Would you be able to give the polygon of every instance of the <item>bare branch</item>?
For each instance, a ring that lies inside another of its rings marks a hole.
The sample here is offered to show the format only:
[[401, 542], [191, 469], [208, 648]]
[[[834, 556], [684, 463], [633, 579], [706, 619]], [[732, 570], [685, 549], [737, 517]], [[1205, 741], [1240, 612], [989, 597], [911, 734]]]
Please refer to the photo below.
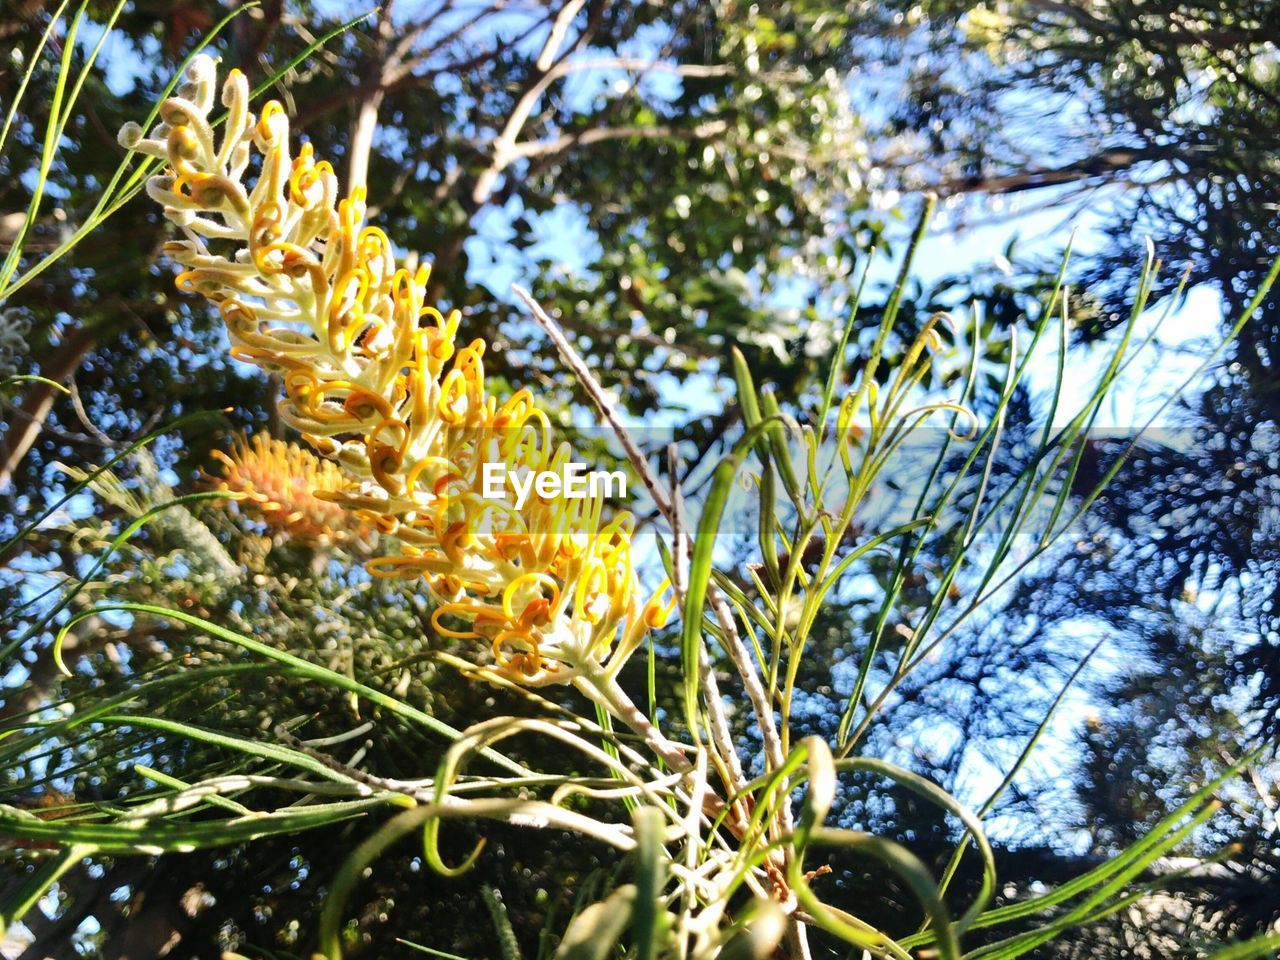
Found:
[[522, 158], [542, 156], [562, 152], [574, 146], [585, 146], [610, 140], [631, 139], [703, 140], [712, 138], [724, 133], [729, 127], [728, 121], [716, 120], [686, 128], [671, 126], [636, 126], [593, 128], [544, 140], [527, 142], [515, 145], [512, 150], [513, 156]]
[[[472, 201], [477, 207], [486, 203], [492, 194], [495, 183], [502, 172], [518, 155], [513, 152], [520, 133], [543, 94], [558, 77], [557, 68], [588, 40], [593, 31], [593, 24], [588, 24], [565, 52], [556, 59], [556, 53], [563, 42], [563, 35], [557, 39], [554, 26], [538, 60], [538, 76], [517, 100], [501, 132], [491, 145], [491, 164], [479, 174], [472, 192]], [[560, 13], [576, 5], [580, 8], [582, 4], [576, 0], [571, 0]], [[545, 60], [548, 66], [541, 67]]]
[[[514, 290], [552, 341], [566, 364], [578, 378], [604, 420], [611, 427], [658, 509], [675, 530], [681, 527], [677, 503], [665, 490], [653, 472], [635, 440], [622, 422], [614, 404], [556, 323], [527, 291], [517, 285]], [[772, 706], [740, 635], [732, 612], [722, 593], [713, 582], [708, 587], [708, 598], [725, 639], [726, 650], [741, 677], [761, 730], [768, 762], [777, 770], [783, 760], [782, 746]], [[784, 803], [784, 822], [790, 826], [790, 806]], [[675, 544], [677, 556], [688, 547], [688, 541]]]
[[528, 291], [518, 285], [513, 285], [513, 290], [530, 311], [535, 320], [547, 334], [567, 365], [579, 380], [599, 412], [618, 438], [629, 460], [639, 475], [654, 503], [670, 523], [672, 515], [671, 499], [652, 470], [634, 438], [622, 422], [616, 407], [580, 356], [564, 335], [558, 325], [543, 309]]
[[[733, 64], [683, 64], [665, 60], [622, 57], [568, 60], [555, 69], [559, 75], [595, 70], [617, 70], [642, 73], [656, 72], [671, 73], [690, 78], [711, 78], [729, 76], [744, 72], [742, 68]], [[811, 78], [806, 71], [791, 71], [780, 71], [752, 74], [754, 80], [765, 82], [803, 82]]]
[[575, 17], [585, 4], [585, 0], [570, 0], [561, 8], [554, 21], [546, 42], [536, 62], [537, 70], [545, 72], [550, 71], [554, 62], [558, 51], [563, 43], [569, 27]]
[[1004, 176], [972, 176], [945, 181], [930, 189], [942, 197], [971, 193], [986, 193], [1009, 194], [1069, 183], [1117, 176], [1143, 162], [1158, 159], [1149, 152], [1137, 149], [1118, 148], [1101, 151], [1095, 155], [1055, 168], [1028, 169]]

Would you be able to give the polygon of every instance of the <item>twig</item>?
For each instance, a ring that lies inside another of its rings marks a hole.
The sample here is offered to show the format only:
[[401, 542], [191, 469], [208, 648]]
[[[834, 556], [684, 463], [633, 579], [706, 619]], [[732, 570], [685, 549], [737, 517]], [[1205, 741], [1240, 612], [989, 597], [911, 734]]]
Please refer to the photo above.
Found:
[[289, 732], [281, 723], [273, 725], [273, 734], [281, 742], [293, 749], [306, 755], [320, 763], [333, 772], [345, 777], [367, 788], [406, 795], [421, 803], [431, 803], [435, 799], [433, 793], [420, 782], [416, 783], [382, 778], [340, 761]]
[[573, 146], [588, 146], [594, 143], [620, 139], [662, 139], [703, 140], [712, 138], [724, 133], [730, 128], [725, 120], [710, 120], [695, 126], [684, 128], [671, 125], [649, 126], [628, 126], [608, 128], [594, 128], [576, 133], [564, 134], [541, 140], [524, 141], [510, 144], [504, 157], [509, 160], [561, 153]]
[[[773, 769], [780, 768], [784, 760], [782, 746], [771, 702], [762, 684], [750, 652], [742, 640], [732, 613], [723, 594], [713, 582], [708, 587], [708, 598], [725, 640], [725, 649], [742, 679], [745, 691], [752, 705], [761, 733], [768, 766]], [[786, 826], [790, 826], [790, 805], [784, 805]]]
[[670, 522], [672, 515], [672, 505], [669, 497], [650, 467], [643, 453], [621, 420], [614, 405], [574, 347], [570, 344], [558, 325], [542, 308], [527, 290], [517, 284], [511, 288], [530, 311], [535, 320], [547, 334], [565, 362], [576, 376], [602, 416], [617, 436], [629, 460], [639, 475], [655, 505]]
[[[672, 500], [653, 472], [638, 445], [622, 421], [614, 404], [558, 325], [543, 309], [527, 290], [514, 284], [513, 289], [554, 344], [566, 364], [574, 373], [601, 415], [614, 432], [657, 508], [675, 529], [676, 523]], [[726, 649], [742, 679], [761, 730], [767, 761], [774, 770], [783, 763], [782, 747], [772, 706], [739, 633], [725, 598], [716, 585], [710, 583], [707, 595], [725, 639]], [[783, 817], [790, 824], [790, 812], [788, 808]]]

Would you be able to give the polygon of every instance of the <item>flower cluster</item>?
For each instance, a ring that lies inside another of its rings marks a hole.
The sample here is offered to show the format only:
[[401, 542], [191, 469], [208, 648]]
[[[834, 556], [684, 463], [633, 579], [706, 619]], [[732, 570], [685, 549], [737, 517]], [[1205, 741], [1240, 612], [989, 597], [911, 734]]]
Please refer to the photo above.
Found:
[[[443, 635], [484, 640], [504, 673], [527, 684], [563, 682], [604, 667], [613, 672], [671, 609], [656, 600], [640, 601], [631, 554], [634, 519], [624, 512], [607, 519], [602, 499], [530, 498], [521, 508], [481, 496], [484, 464], [500, 462], [509, 473], [558, 471], [573, 458], [567, 444], [554, 444], [548, 419], [525, 389], [501, 402], [485, 393], [483, 339], [458, 346], [459, 312], [445, 315], [425, 302], [429, 270], [398, 267], [391, 243], [381, 229], [366, 225], [363, 187], [342, 200], [335, 172], [305, 144], [291, 156], [288, 119], [278, 102], [268, 102], [256, 118], [249, 110], [249, 86], [240, 71], [230, 72], [220, 93], [226, 112], [220, 137], [210, 119], [216, 93], [215, 63], [204, 55], [194, 60], [176, 94], [161, 106], [161, 122], [149, 135], [133, 124], [120, 132], [123, 145], [167, 161], [170, 169], [149, 181], [147, 191], [186, 238], [166, 245], [166, 254], [185, 268], [176, 283], [216, 304], [227, 327], [234, 356], [279, 374], [286, 388], [280, 416], [321, 454], [342, 466], [344, 483], [316, 494], [350, 509], [400, 543], [400, 554], [376, 559], [368, 566], [377, 575], [424, 580], [437, 605], [433, 621]], [[255, 153], [262, 159], [255, 182], [244, 182]]]
[[308, 450], [259, 432], [250, 439], [242, 435], [235, 439], [229, 451], [214, 451], [213, 456], [221, 463], [221, 470], [208, 478], [216, 488], [237, 494], [270, 529], [286, 536], [290, 541], [307, 546], [371, 540], [373, 526], [352, 515], [326, 497], [346, 487], [345, 475], [335, 464], [317, 457]]

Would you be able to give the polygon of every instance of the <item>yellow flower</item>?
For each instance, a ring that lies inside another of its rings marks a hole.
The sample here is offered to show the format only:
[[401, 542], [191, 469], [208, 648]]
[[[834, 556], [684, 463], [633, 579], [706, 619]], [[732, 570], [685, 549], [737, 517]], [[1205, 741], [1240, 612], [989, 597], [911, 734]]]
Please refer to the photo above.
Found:
[[[501, 463], [508, 472], [559, 470], [573, 458], [567, 444], [555, 445], [549, 421], [525, 389], [500, 403], [485, 390], [482, 339], [458, 346], [459, 312], [445, 315], [425, 302], [429, 268], [399, 269], [389, 238], [376, 227], [366, 226], [363, 188], [342, 199], [331, 164], [315, 159], [309, 143], [290, 154], [288, 119], [278, 102], [267, 103], [257, 119], [248, 110], [248, 83], [239, 71], [230, 72], [221, 91], [227, 117], [219, 139], [209, 119], [216, 92], [213, 60], [196, 57], [176, 95], [161, 106], [162, 123], [147, 136], [134, 124], [121, 131], [123, 145], [165, 159], [172, 169], [148, 181], [147, 190], [186, 237], [166, 245], [166, 253], [185, 268], [176, 281], [180, 289], [201, 294], [218, 307], [227, 327], [234, 356], [280, 374], [286, 387], [280, 415], [322, 454], [342, 465], [344, 484], [316, 495], [351, 509], [402, 544], [399, 555], [375, 559], [368, 567], [377, 576], [423, 579], [438, 605], [432, 621], [444, 635], [484, 640], [505, 674], [533, 685], [615, 673], [669, 607], [639, 600], [630, 551], [634, 520], [625, 512], [606, 520], [603, 499], [531, 498], [520, 508], [481, 496], [484, 464]], [[255, 151], [262, 167], [252, 184], [244, 179]]]
[[214, 451], [213, 456], [222, 464], [219, 473], [208, 478], [220, 489], [239, 494], [269, 528], [285, 535], [292, 541], [309, 546], [371, 539], [374, 528], [362, 519], [353, 516], [324, 496], [341, 490], [347, 484], [342, 471], [333, 463], [319, 459], [309, 451], [296, 445], [259, 433], [248, 439], [242, 435], [236, 438], [229, 452]]

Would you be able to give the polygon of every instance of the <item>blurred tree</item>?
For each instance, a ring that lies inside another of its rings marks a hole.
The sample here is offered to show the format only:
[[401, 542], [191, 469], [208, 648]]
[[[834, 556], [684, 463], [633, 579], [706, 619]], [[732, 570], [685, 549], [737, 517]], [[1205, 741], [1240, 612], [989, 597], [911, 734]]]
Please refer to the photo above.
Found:
[[[904, 189], [936, 189], [956, 223], [1016, 195], [1024, 206], [1061, 209], [1064, 221], [1086, 212], [1100, 242], [1087, 243], [1076, 274], [1100, 304], [1074, 331], [1081, 340], [1100, 337], [1122, 320], [1137, 261], [1132, 253], [1146, 237], [1166, 266], [1156, 292], [1170, 294], [1182, 276], [1221, 295], [1223, 327], [1234, 321], [1280, 253], [1280, 133], [1280, 7], [1271, 2], [1131, 0], [1062, 3], [1043, 0], [902, 0], [868, 23], [866, 34], [884, 50], [894, 80], [877, 99], [892, 131], [916, 146], [905, 151], [893, 138], [876, 158]], [[1076, 622], [1081, 630], [1110, 629], [1125, 657], [1118, 676], [1098, 693], [1114, 706], [1087, 734], [1088, 772], [1079, 796], [1098, 847], [1112, 845], [1165, 808], [1160, 785], [1254, 744], [1266, 745], [1271, 761], [1280, 720], [1280, 570], [1276, 564], [1280, 411], [1275, 383], [1280, 333], [1280, 300], [1273, 291], [1230, 349], [1229, 357], [1134, 450], [1070, 554], [1049, 574], [1025, 582], [1014, 608], [1046, 625]], [[1275, 890], [1275, 825], [1239, 827], [1248, 852], [1244, 883], [1204, 884], [1215, 893], [1187, 910], [1221, 935], [1274, 923]], [[1185, 936], [1134, 948], [1137, 917], [1126, 932], [1102, 931], [1095, 956], [1164, 956], [1193, 948]], [[1083, 493], [1129, 441], [1098, 438], [1087, 445], [1079, 487]], [[1256, 789], [1274, 805], [1274, 786], [1264, 775]]]
[[[1035, 199], [1099, 215], [1107, 243], [1090, 259], [1089, 288], [1121, 309], [1133, 285], [1139, 261], [1132, 255], [1137, 241], [1148, 236], [1168, 267], [1162, 289], [1170, 291], [1184, 268], [1191, 269], [1191, 283], [1212, 282], [1234, 306], [1241, 306], [1275, 257], [1280, 176], [1272, 159], [1280, 146], [1280, 65], [1273, 40], [1280, 29], [1280, 10], [1271, 2], [1132, 0], [1066, 3], [1043, 0], [927, 0], [923, 4], [896, 0], [886, 6], [911, 27], [888, 32], [879, 22], [872, 29], [887, 36], [904, 83], [888, 92], [891, 130], [914, 140], [915, 150], [904, 154], [896, 141], [879, 141], [894, 153], [877, 157], [898, 172], [904, 187], [931, 189], [950, 199], [1039, 192]], [[1275, 319], [1254, 325], [1255, 336], [1268, 337]]]
[[[915, 140], [918, 148], [903, 156], [895, 140], [877, 160], [896, 170], [901, 186], [938, 190], [958, 219], [994, 198], [1015, 194], [1064, 208], [1064, 220], [1088, 210], [1101, 239], [1081, 260], [1080, 281], [1100, 302], [1092, 315], [1078, 318], [1078, 337], [1097, 338], [1121, 321], [1139, 260], [1132, 252], [1148, 237], [1166, 267], [1155, 291], [1171, 294], [1185, 271], [1191, 287], [1205, 284], [1221, 294], [1224, 326], [1235, 320], [1280, 252], [1280, 167], [1280, 63], [1274, 41], [1280, 29], [1280, 8], [1270, 2], [1043, 2], [1039, 0], [934, 0], [888, 4], [901, 27], [877, 20], [867, 29], [883, 42], [901, 82], [885, 97], [891, 131]], [[1151, 591], [1168, 600], [1184, 592], [1224, 591], [1237, 602], [1254, 642], [1231, 659], [1239, 680], [1253, 683], [1270, 731], [1280, 716], [1280, 577], [1275, 565], [1275, 436], [1280, 424], [1276, 369], [1280, 339], [1280, 299], [1273, 291], [1231, 348], [1229, 364], [1173, 413], [1180, 435], [1141, 446], [1111, 492], [1116, 537], [1142, 537], [1143, 548], [1126, 553], [1132, 596], [1110, 608], [1119, 621]]]

